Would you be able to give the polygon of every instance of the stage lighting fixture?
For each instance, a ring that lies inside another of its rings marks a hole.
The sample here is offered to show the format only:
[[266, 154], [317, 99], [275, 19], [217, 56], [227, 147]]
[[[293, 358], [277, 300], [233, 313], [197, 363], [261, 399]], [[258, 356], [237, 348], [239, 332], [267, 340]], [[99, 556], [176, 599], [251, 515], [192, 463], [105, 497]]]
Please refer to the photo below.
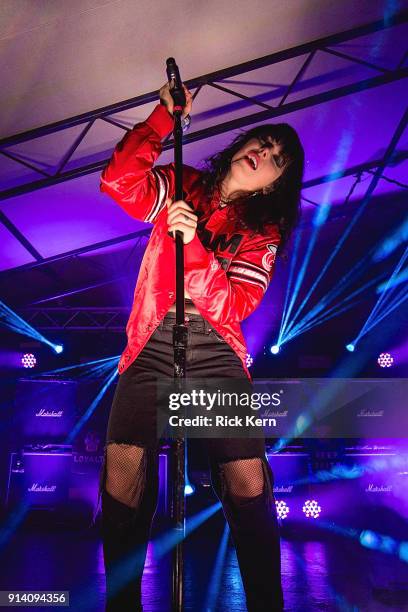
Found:
[[195, 488], [189, 483], [185, 485], [184, 492], [185, 496], [190, 496], [195, 493]]
[[25, 354], [24, 354], [21, 360], [22, 366], [25, 368], [34, 368], [37, 362], [36, 358], [33, 354], [29, 353]]
[[351, 343], [346, 345], [346, 349], [350, 352], [354, 352], [355, 348], [355, 345]]
[[247, 352], [246, 357], [246, 365], [249, 369], [253, 363], [253, 359], [249, 352], [248, 354]]
[[363, 530], [360, 534], [360, 542], [364, 547], [374, 549], [378, 549], [379, 547], [379, 543], [380, 539], [378, 535], [374, 532], [370, 530]]
[[381, 353], [378, 358], [377, 362], [380, 367], [390, 367], [394, 364], [394, 359], [390, 353]]
[[63, 345], [58, 344], [53, 346], [54, 350], [57, 354], [61, 354], [62, 353], [64, 349]]
[[288, 514], [290, 509], [289, 507], [284, 500], [275, 500], [276, 505], [277, 515], [279, 519], [284, 519], [286, 518]]
[[317, 501], [315, 500], [308, 500], [304, 502], [303, 511], [304, 513], [307, 518], [317, 518], [320, 516], [321, 508]]
[[399, 558], [404, 561], [407, 562], [408, 562], [408, 542], [406, 541], [403, 542], [402, 541], [399, 547]]
[[272, 345], [270, 350], [272, 354], [278, 354], [280, 350], [280, 346], [278, 345]]

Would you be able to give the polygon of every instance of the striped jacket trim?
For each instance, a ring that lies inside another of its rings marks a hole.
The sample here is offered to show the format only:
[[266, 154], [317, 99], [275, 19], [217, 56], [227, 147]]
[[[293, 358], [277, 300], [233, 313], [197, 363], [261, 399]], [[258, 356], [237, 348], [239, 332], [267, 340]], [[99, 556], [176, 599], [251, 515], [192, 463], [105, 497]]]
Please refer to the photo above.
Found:
[[152, 173], [155, 179], [156, 185], [156, 197], [152, 207], [150, 211], [145, 218], [145, 222], [150, 222], [152, 223], [164, 205], [169, 192], [169, 186], [168, 179], [166, 175], [156, 168], [152, 168]]
[[259, 285], [263, 290], [265, 292], [269, 284], [270, 279], [268, 274], [261, 268], [248, 262], [234, 260], [230, 266], [227, 273], [230, 278], [235, 278], [238, 280], [243, 280], [250, 283]]

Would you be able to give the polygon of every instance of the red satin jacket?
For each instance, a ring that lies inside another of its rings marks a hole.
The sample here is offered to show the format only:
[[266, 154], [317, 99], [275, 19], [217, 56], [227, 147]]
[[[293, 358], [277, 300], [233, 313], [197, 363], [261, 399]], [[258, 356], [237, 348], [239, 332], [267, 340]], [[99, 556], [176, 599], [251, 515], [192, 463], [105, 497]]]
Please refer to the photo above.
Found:
[[[220, 207], [218, 192], [211, 198], [204, 195], [200, 171], [190, 166], [183, 166], [183, 180], [184, 200], [191, 205], [198, 218], [197, 230], [194, 239], [184, 247], [185, 273], [185, 287], [199, 312], [232, 348], [241, 360], [246, 375], [252, 380], [246, 364], [247, 350], [240, 323], [256, 309], [263, 297], [271, 278], [277, 249], [281, 238], [276, 224], [265, 225], [263, 236], [237, 226], [233, 219], [228, 218], [227, 207]], [[175, 240], [168, 234], [166, 198], [175, 196], [175, 164], [153, 166], [161, 151], [161, 140], [172, 131], [174, 120], [163, 105], [158, 104], [146, 121], [137, 124], [117, 145], [109, 162], [101, 175], [101, 190], [111, 196], [131, 216], [154, 225], [141, 265], [134, 294], [133, 305], [126, 329], [128, 342], [119, 362], [118, 370], [120, 374], [135, 360], [175, 300]]]

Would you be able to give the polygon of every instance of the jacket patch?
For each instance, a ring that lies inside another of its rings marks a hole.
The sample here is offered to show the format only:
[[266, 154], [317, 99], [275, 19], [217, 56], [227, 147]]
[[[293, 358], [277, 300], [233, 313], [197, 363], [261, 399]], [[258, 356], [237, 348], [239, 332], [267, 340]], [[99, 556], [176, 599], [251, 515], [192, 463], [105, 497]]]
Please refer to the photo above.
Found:
[[266, 247], [268, 250], [268, 252], [264, 254], [263, 258], [262, 259], [262, 265], [265, 270], [269, 272], [271, 270], [276, 258], [277, 246], [273, 244], [267, 244]]

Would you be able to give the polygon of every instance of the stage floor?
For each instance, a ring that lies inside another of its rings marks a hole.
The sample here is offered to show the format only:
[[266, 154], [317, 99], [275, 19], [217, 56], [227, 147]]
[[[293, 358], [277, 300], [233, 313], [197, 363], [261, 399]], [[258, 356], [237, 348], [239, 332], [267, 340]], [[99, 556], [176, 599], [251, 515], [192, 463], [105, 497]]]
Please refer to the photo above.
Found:
[[[382, 612], [408, 609], [408, 564], [391, 555], [364, 548], [356, 541], [330, 533], [323, 537], [311, 539], [296, 531], [282, 536], [282, 567], [286, 609], [291, 612], [342, 611], [357, 611]], [[0, 590], [65, 590], [70, 592], [70, 608], [76, 612], [104, 612], [105, 583], [99, 526], [38, 525], [26, 521], [18, 527], [2, 551], [0, 558]], [[185, 545], [185, 610], [196, 612], [245, 612], [246, 608], [235, 552], [230, 540], [225, 538], [224, 552], [222, 545], [225, 523], [222, 513], [218, 511], [200, 527], [190, 535]], [[144, 608], [147, 612], [169, 612], [171, 570], [169, 556], [160, 556], [160, 531], [156, 529], [149, 549], [143, 582]]]

